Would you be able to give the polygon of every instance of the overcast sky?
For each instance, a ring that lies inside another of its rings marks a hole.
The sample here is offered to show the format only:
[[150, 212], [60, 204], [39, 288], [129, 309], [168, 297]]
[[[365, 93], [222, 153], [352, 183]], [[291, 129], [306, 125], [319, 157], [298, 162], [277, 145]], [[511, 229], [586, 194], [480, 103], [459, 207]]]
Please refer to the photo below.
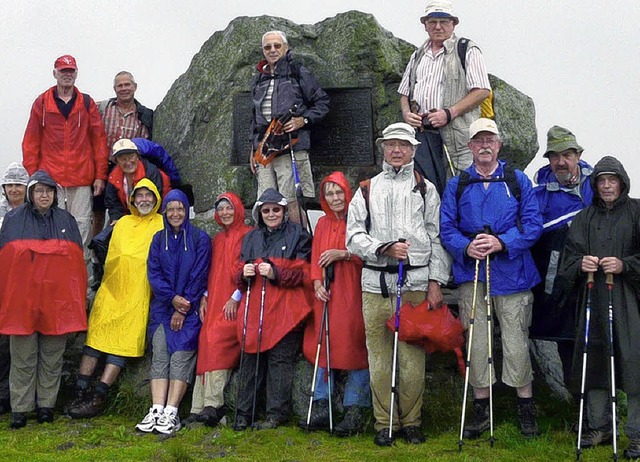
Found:
[[[345, 11], [356, 10], [372, 13], [384, 28], [417, 46], [425, 40], [426, 34], [418, 19], [424, 11], [425, 1], [392, 0], [258, 1], [136, 0], [120, 1], [60, 0], [54, 1], [2, 0], [3, 25], [0, 29], [3, 63], [0, 75], [1, 126], [3, 135], [0, 139], [0, 170], [10, 161], [21, 160], [21, 142], [31, 105], [36, 96], [53, 84], [52, 69], [55, 58], [66, 53], [76, 56], [79, 68], [77, 87], [98, 100], [113, 96], [112, 78], [121, 69], [131, 70], [138, 82], [137, 98], [145, 105], [155, 109], [176, 79], [185, 72], [193, 56], [214, 32], [225, 28], [234, 17], [266, 14], [285, 17], [299, 23], [312, 24]], [[545, 162], [540, 158], [546, 144], [546, 131], [554, 124], [565, 126], [574, 132], [585, 150], [583, 158], [593, 163], [606, 154], [620, 157], [630, 174], [634, 196], [640, 196], [639, 165], [638, 157], [640, 94], [637, 83], [640, 75], [639, 44], [640, 4], [639, 0], [618, 0], [614, 2], [561, 0], [456, 0], [454, 6], [460, 21], [455, 33], [475, 39], [483, 51], [489, 72], [503, 79], [535, 100], [541, 151], [526, 172], [530, 174]]]

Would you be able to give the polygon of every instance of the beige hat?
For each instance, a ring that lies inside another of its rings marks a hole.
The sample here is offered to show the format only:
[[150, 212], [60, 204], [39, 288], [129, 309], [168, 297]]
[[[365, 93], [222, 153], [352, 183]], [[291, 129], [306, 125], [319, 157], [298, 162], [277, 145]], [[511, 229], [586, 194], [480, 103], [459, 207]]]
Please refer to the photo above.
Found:
[[447, 0], [433, 0], [428, 2], [425, 8], [425, 14], [420, 18], [420, 22], [424, 24], [427, 19], [430, 18], [453, 19], [455, 25], [459, 24], [459, 18], [454, 14], [452, 2]]
[[383, 142], [387, 140], [394, 139], [409, 141], [414, 147], [421, 143], [415, 139], [415, 129], [410, 125], [404, 122], [400, 122], [389, 125], [385, 128], [382, 133], [383, 136], [376, 140], [376, 146], [380, 149]]
[[469, 130], [469, 139], [473, 138], [480, 132], [486, 131], [499, 135], [499, 132], [495, 121], [487, 118], [479, 118], [470, 125]]
[[138, 153], [138, 149], [136, 145], [129, 139], [120, 139], [114, 143], [112, 150], [112, 155], [115, 157], [122, 154], [134, 153]]

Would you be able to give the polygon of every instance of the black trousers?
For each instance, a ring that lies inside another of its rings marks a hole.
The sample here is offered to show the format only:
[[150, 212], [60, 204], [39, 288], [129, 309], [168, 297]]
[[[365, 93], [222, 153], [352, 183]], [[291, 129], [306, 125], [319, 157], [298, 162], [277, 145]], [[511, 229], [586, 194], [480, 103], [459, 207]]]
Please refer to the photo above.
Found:
[[10, 398], [9, 378], [10, 362], [9, 336], [5, 335], [0, 335], [0, 400], [9, 400]]
[[438, 130], [425, 130], [416, 132], [416, 139], [421, 143], [417, 148], [414, 159], [415, 168], [427, 179], [435, 185], [440, 196], [442, 196], [446, 183], [446, 163], [444, 157], [443, 143]]
[[[288, 334], [270, 350], [260, 353], [258, 376], [258, 391], [266, 385], [266, 416], [281, 421], [288, 420], [291, 412], [291, 396], [295, 359], [301, 344], [302, 336], [302, 330], [294, 330]], [[238, 415], [243, 416], [249, 420], [252, 414], [252, 409], [257, 355], [245, 353], [239, 383]]]

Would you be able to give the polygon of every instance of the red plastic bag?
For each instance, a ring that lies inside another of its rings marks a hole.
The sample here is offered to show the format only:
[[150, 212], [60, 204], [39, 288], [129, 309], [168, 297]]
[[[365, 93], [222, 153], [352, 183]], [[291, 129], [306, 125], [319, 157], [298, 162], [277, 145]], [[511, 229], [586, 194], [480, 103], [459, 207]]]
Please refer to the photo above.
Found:
[[[420, 346], [430, 353], [438, 351], [443, 352], [453, 351], [457, 354], [459, 370], [464, 374], [465, 367], [462, 350], [465, 341], [463, 333], [464, 329], [460, 320], [454, 317], [448, 306], [444, 304], [436, 309], [430, 309], [430, 303], [426, 300], [418, 305], [407, 303], [401, 306], [400, 311], [399, 340], [408, 343]], [[395, 328], [395, 312], [386, 322], [387, 326], [392, 332]]]

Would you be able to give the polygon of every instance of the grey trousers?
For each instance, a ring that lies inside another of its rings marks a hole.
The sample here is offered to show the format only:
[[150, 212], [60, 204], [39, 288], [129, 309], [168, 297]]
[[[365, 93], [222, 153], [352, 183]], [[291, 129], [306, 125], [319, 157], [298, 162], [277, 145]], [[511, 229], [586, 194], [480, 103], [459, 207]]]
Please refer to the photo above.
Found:
[[[587, 412], [589, 428], [604, 431], [612, 431], [612, 412], [610, 397], [611, 393], [609, 389], [590, 389], [587, 393]], [[628, 401], [627, 418], [624, 428], [626, 436], [631, 439], [636, 438], [640, 438], [640, 395], [633, 395], [627, 394]]]
[[10, 385], [10, 397], [12, 412], [26, 413], [39, 408], [54, 408], [60, 385], [63, 362], [63, 355], [65, 351], [67, 335], [49, 336], [37, 333], [26, 336], [10, 336], [10, 342], [11, 364], [9, 381]]

